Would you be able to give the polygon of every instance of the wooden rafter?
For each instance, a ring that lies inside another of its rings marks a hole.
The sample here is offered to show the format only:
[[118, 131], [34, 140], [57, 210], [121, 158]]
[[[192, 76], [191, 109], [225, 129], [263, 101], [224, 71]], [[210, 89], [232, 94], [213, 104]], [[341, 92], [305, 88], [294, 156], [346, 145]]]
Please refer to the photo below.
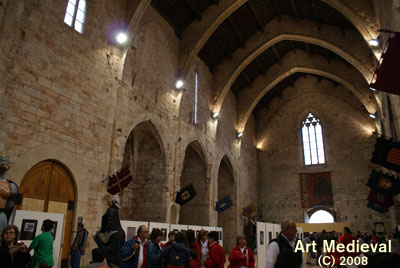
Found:
[[327, 58], [329, 63], [331, 62], [331, 58], [329, 53], [327, 49], [325, 48], [323, 48], [324, 53], [326, 57]]
[[272, 3], [275, 11], [277, 15], [279, 20], [281, 20], [281, 13], [278, 5], [276, 1], [277, 0], [272, 0]]
[[211, 4], [215, 5], [219, 5], [219, 2], [221, 1], [217, 0], [212, 0], [211, 3]]
[[289, 40], [290, 45], [293, 50], [296, 49], [294, 44], [293, 40]]
[[305, 43], [305, 46], [308, 53], [310, 56], [312, 53], [311, 48], [309, 43]]
[[218, 45], [223, 49], [226, 55], [228, 55], [229, 58], [232, 58], [232, 54], [231, 53], [223, 42], [218, 34], [217, 35], [215, 32], [213, 36]]
[[247, 83], [247, 84], [251, 86], [252, 85], [252, 81], [245, 72], [246, 71], [242, 71], [242, 74]]
[[256, 9], [253, 3], [253, 0], [249, 0], [247, 3], [250, 9], [250, 10], [256, 19], [258, 26], [259, 30], [262, 31], [263, 31], [264, 26], [262, 22], [261, 18]]
[[337, 19], [337, 24], [341, 31], [343, 36], [347, 35], [346, 34], [345, 28], [344, 27], [341, 22], [340, 17], [337, 15], [336, 21]]
[[195, 15], [195, 17], [197, 20], [201, 20], [201, 14], [197, 8], [196, 9], [196, 5], [194, 1], [195, 0], [184, 0], [184, 1], [189, 7]]
[[265, 66], [263, 66], [260, 62], [258, 58], [256, 58], [255, 61], [256, 64], [262, 72], [264, 74], [265, 74], [267, 70], [266, 70]]
[[318, 29], [321, 30], [321, 25], [319, 15], [316, 4], [316, 0], [312, 0], [312, 5], [314, 16], [315, 19], [318, 26]]
[[244, 47], [245, 43], [245, 41], [242, 34], [234, 20], [230, 17], [228, 17], [228, 22], [230, 26], [231, 26], [239, 40], [241, 44], [241, 47]]
[[291, 5], [295, 20], [298, 21], [296, 20], [300, 19], [300, 15], [296, 7], [295, 0], [291, 0], [290, 3], [291, 1]]
[[176, 35], [180, 38], [182, 37], [182, 30], [177, 27], [169, 18], [164, 12], [164, 11], [159, 8], [159, 6], [155, 5], [152, 1], [152, 6], [155, 7], [155, 8], [158, 12], [174, 30]]
[[280, 60], [280, 56], [275, 46], [273, 44], [272, 49], [272, 50], [277, 61], [279, 62]]

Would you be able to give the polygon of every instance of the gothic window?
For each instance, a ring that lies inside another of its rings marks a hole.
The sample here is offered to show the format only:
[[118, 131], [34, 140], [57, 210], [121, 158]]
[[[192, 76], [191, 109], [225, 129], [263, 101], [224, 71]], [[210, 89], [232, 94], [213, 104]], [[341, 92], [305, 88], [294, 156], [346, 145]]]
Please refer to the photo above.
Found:
[[193, 122], [195, 125], [198, 124], [198, 70], [196, 65], [195, 67], [195, 73], [194, 90], [194, 109], [193, 118]]
[[316, 118], [310, 112], [302, 123], [302, 137], [304, 157], [304, 161], [305, 165], [309, 165], [324, 164], [325, 162], [324, 146], [323, 142], [322, 127], [320, 123], [320, 119]]
[[69, 0], [68, 3], [64, 19], [64, 22], [68, 25], [72, 27], [73, 26], [76, 31], [80, 33], [82, 33], [86, 15], [86, 0]]

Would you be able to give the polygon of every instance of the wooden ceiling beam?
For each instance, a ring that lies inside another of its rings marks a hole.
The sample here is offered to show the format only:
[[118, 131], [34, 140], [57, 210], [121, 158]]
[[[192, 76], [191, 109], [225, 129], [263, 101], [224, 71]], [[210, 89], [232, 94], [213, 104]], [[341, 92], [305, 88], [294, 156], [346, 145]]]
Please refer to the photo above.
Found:
[[262, 22], [261, 18], [257, 11], [257, 10], [254, 5], [253, 2], [253, 0], [249, 0], [247, 3], [250, 9], [250, 10], [256, 19], [258, 26], [258, 28], [262, 33], [264, 29], [264, 26]]
[[291, 1], [291, 5], [295, 20], [298, 21], [300, 18], [301, 20], [300, 15], [296, 7], [295, 0], [291, 0], [290, 3]]
[[327, 58], [329, 63], [331, 62], [331, 58], [329, 53], [327, 49], [325, 48], [323, 48], [324, 53], [326, 57]]
[[256, 64], [262, 72], [264, 74], [266, 74], [266, 70], [267, 71], [265, 67], [266, 66], [263, 66], [260, 62], [258, 58], [256, 58], [255, 61]]
[[200, 21], [201, 19], [201, 14], [197, 8], [196, 9], [196, 5], [194, 1], [195, 0], [184, 0], [184, 1], [192, 11], [195, 14], [195, 18]]
[[312, 53], [311, 48], [309, 43], [305, 43], [305, 46], [308, 53], [310, 56]]
[[246, 71], [242, 71], [242, 74], [246, 81], [249, 86], [253, 85], [252, 84], [252, 81], [245, 72]]
[[272, 50], [277, 61], [279, 62], [281, 57], [280, 56], [275, 46], [273, 44], [272, 49]]
[[239, 40], [241, 44], [242, 49], [245, 45], [245, 41], [242, 34], [234, 20], [230, 17], [228, 17], [228, 22], [230, 26], [231, 26]]
[[218, 45], [223, 49], [225, 53], [230, 59], [232, 58], [232, 54], [231, 53], [223, 42], [218, 34], [217, 35], [215, 32], [213, 36]]
[[211, 4], [215, 5], [219, 5], [220, 1], [218, 0], [212, 0], [211, 3]]
[[281, 20], [281, 13], [278, 5], [276, 1], [277, 0], [272, 0], [272, 3], [275, 11], [277, 15], [279, 20]]
[[314, 16], [315, 19], [318, 27], [318, 30], [321, 30], [321, 24], [319, 15], [316, 4], [316, 0], [312, 0], [312, 5]]
[[293, 40], [289, 40], [290, 45], [293, 50], [296, 49], [294, 44]]

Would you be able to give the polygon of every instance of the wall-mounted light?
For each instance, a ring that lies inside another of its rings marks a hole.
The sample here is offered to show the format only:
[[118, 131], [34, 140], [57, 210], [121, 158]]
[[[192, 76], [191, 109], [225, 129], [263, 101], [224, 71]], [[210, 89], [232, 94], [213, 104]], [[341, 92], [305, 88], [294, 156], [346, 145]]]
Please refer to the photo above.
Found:
[[216, 119], [220, 117], [219, 113], [217, 112], [212, 112], [211, 117], [214, 119]]
[[377, 39], [370, 39], [368, 42], [370, 46], [374, 47], [378, 47], [379, 45], [379, 40]]
[[376, 115], [374, 114], [369, 114], [370, 117], [374, 119], [376, 118]]
[[369, 90], [370, 89], [372, 91], [376, 91], [376, 89], [370, 86]]
[[179, 90], [182, 89], [182, 88], [184, 84], [183, 80], [179, 79], [175, 82], [175, 88]]
[[243, 137], [243, 133], [241, 132], [237, 132], [237, 138], [240, 139]]
[[129, 39], [128, 38], [127, 34], [123, 32], [119, 32], [116, 36], [116, 42], [117, 40], [118, 44], [122, 44], [127, 43], [125, 42]]

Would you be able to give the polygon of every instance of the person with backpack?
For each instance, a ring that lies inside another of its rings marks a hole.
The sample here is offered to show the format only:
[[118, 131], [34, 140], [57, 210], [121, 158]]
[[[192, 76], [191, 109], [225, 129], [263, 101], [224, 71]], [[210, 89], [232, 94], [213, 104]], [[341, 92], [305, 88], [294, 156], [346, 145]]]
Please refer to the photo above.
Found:
[[175, 243], [171, 245], [167, 248], [161, 252], [161, 258], [163, 265], [164, 268], [189, 268], [190, 266], [190, 254], [188, 249], [185, 245], [186, 241], [186, 237], [185, 233], [181, 232], [178, 232], [175, 236]]
[[82, 223], [78, 223], [77, 230], [77, 234], [72, 245], [70, 255], [70, 260], [71, 268], [78, 268], [80, 267], [81, 255], [85, 255], [86, 249], [87, 239], [88, 235], [88, 231], [84, 228], [84, 224]]

